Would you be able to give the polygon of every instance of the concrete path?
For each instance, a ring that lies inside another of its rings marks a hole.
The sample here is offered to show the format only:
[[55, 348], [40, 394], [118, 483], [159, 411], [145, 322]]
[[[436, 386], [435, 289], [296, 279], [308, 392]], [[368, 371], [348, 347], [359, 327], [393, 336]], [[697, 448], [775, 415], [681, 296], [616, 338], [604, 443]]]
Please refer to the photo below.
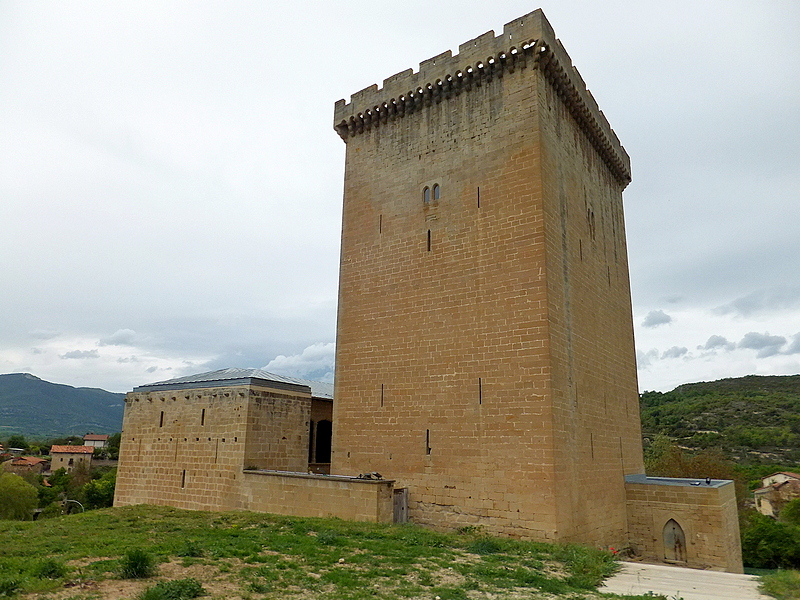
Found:
[[671, 600], [775, 600], [758, 592], [758, 581], [755, 576], [650, 564], [623, 562], [621, 570], [606, 581], [598, 591], [621, 594], [638, 595], [652, 592], [664, 595]]

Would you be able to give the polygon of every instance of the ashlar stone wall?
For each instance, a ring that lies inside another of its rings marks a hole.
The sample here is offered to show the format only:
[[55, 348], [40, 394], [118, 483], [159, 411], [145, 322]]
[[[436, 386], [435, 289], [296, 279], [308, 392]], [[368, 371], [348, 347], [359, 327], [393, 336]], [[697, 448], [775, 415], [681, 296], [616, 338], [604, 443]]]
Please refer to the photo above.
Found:
[[[630, 544], [635, 553], [647, 559], [670, 562], [683, 566], [713, 569], [737, 573], [743, 573], [736, 497], [733, 482], [717, 480], [710, 481], [638, 476], [628, 476], [626, 484], [627, 506], [630, 530]], [[675, 541], [665, 528], [671, 520], [682, 530], [683, 537], [681, 543], [683, 554], [674, 552]]]

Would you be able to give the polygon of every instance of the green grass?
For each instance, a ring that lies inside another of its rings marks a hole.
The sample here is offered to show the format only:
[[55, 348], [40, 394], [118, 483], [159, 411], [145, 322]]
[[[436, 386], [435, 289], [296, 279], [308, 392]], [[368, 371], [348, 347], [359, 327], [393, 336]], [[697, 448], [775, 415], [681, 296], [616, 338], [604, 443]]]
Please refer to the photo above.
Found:
[[761, 576], [761, 591], [772, 596], [780, 600], [796, 600], [800, 599], [800, 571], [792, 570], [776, 570]]
[[[237, 585], [241, 598], [280, 600], [304, 593], [314, 598], [344, 600], [425, 598], [466, 599], [547, 593], [568, 599], [597, 598], [595, 587], [616, 568], [610, 553], [580, 546], [545, 544], [490, 537], [473, 530], [447, 534], [411, 525], [388, 525], [350, 522], [333, 519], [296, 518], [249, 512], [216, 513], [185, 511], [166, 507], [136, 506], [98, 510], [33, 522], [0, 521], [0, 538], [5, 541], [0, 563], [0, 597], [21, 593], [56, 591], [74, 583], [133, 576], [132, 570], [147, 577], [161, 563], [171, 561], [179, 565], [200, 565]], [[160, 582], [146, 591], [143, 599], [171, 598]]]

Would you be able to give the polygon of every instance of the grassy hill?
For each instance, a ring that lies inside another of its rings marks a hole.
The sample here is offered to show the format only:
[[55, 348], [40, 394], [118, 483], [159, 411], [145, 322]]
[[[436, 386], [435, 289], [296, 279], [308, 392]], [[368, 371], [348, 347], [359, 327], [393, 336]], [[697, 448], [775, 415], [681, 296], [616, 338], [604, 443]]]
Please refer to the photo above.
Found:
[[[595, 587], [616, 568], [611, 553], [592, 548], [526, 542], [485, 536], [472, 529], [450, 535], [411, 525], [383, 525], [327, 519], [295, 518], [239, 511], [229, 513], [195, 512], [148, 505], [98, 510], [33, 522], [0, 521], [3, 551], [0, 555], [0, 595], [16, 593], [24, 598], [35, 592], [52, 594], [45, 597], [104, 600], [139, 597], [143, 590], [161, 580], [197, 579], [210, 599], [300, 599], [362, 600], [378, 598], [389, 600], [413, 599], [440, 600], [544, 598], [577, 600], [600, 599]], [[157, 576], [144, 580], [123, 579], [120, 575], [121, 562], [132, 549], [147, 552], [157, 564]]]
[[800, 464], [800, 375], [784, 376], [751, 376], [680, 385], [669, 393], [645, 392], [641, 395], [642, 435], [650, 439], [661, 432], [678, 441], [680, 445], [695, 449], [719, 447], [736, 460], [742, 462], [770, 462], [788, 464]]
[[121, 430], [125, 395], [94, 388], [76, 388], [71, 386], [51, 383], [27, 373], [0, 374], [0, 438], [4, 439], [14, 434], [20, 434], [33, 439], [42, 439], [70, 435], [82, 435], [88, 432], [101, 433], [113, 433]]

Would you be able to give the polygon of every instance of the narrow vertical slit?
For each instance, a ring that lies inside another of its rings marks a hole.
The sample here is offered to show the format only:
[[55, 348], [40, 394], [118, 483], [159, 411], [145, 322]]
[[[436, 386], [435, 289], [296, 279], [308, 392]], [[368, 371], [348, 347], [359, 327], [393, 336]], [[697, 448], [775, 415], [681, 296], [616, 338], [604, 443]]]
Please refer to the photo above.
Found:
[[384, 384], [381, 384], [381, 388], [380, 405], [382, 408], [384, 405]]
[[610, 266], [607, 266], [607, 273], [608, 283], [609, 287], [611, 287], [610, 270]]
[[477, 187], [477, 206], [479, 209], [481, 205], [480, 202], [480, 187]]
[[431, 230], [428, 230], [427, 233], [427, 251], [431, 251]]
[[214, 461], [215, 465], [218, 461], [218, 460], [219, 440], [218, 438], [215, 442], [215, 446]]
[[201, 421], [200, 425], [203, 426], [204, 426], [206, 410], [204, 407], [201, 411]]
[[159, 427], [163, 427], [164, 417], [164, 411], [160, 411], [160, 414]]
[[186, 470], [183, 470], [182, 472], [181, 483], [181, 487], [182, 489], [185, 488], [186, 478]]
[[379, 233], [382, 233], [382, 213], [379, 217]]
[[479, 404], [482, 404], [482, 378], [479, 378], [478, 384], [478, 389], [479, 395], [478, 393]]
[[579, 252], [581, 262], [583, 258], [582, 251], [582, 242], [583, 241], [579, 240]]
[[593, 433], [590, 433], [590, 437], [591, 453], [591, 457], [593, 461], [594, 459], [594, 450], [593, 437]]
[[430, 438], [430, 430], [426, 428], [426, 455], [430, 455], [431, 453]]

